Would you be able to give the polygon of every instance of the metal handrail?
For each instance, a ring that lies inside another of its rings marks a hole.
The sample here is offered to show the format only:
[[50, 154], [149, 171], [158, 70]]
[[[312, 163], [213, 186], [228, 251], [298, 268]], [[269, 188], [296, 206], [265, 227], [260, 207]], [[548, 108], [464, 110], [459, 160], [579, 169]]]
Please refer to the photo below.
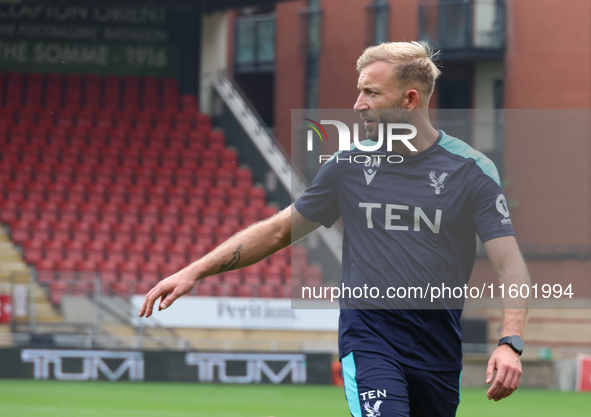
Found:
[[[217, 92], [265, 160], [269, 167], [274, 171], [282, 185], [291, 195], [294, 200], [303, 194], [308, 185], [304, 177], [289, 161], [288, 155], [271, 132], [266, 128], [265, 124], [236, 84], [222, 71], [213, 86]], [[343, 233], [339, 225], [335, 225], [329, 229], [322, 227], [318, 229], [319, 234], [331, 252], [339, 262], [342, 262], [342, 245]]]

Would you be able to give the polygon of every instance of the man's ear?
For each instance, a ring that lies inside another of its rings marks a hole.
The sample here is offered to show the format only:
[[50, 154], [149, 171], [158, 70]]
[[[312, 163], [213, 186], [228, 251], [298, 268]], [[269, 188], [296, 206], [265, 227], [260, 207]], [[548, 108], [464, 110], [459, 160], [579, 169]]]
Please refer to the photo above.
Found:
[[416, 109], [420, 107], [420, 100], [421, 96], [417, 89], [409, 89], [406, 93], [404, 99], [404, 107], [405, 109], [410, 110]]

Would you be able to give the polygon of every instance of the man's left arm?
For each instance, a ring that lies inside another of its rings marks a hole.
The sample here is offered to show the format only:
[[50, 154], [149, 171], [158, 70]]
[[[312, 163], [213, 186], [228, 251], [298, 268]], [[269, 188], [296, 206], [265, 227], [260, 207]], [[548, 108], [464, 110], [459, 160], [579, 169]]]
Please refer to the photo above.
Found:
[[[488, 240], [484, 244], [488, 257], [499, 278], [500, 284], [504, 284], [507, 289], [511, 284], [515, 284], [519, 287], [523, 284], [530, 284], [528, 271], [514, 236], [505, 236]], [[487, 393], [487, 398], [497, 401], [507, 397], [516, 390], [519, 385], [522, 373], [522, 368], [519, 354], [512, 349], [508, 344], [503, 344], [494, 351], [488, 363], [486, 374], [486, 383], [490, 384], [495, 379]], [[527, 299], [512, 299], [503, 299], [502, 322], [502, 337], [514, 335], [522, 337], [528, 311]], [[496, 377], [493, 376], [496, 370]]]

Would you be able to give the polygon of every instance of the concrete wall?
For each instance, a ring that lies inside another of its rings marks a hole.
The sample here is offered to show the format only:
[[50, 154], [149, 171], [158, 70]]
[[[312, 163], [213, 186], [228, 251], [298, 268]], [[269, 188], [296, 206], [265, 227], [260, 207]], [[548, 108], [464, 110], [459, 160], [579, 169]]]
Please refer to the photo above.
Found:
[[202, 30], [200, 78], [200, 89], [199, 100], [201, 112], [210, 113], [210, 102], [211, 86], [217, 75], [220, 71], [228, 69], [228, 55], [227, 51], [230, 44], [228, 37], [228, 19], [225, 12], [216, 12], [209, 14], [203, 14], [202, 19]]
[[[537, 388], [548, 389], [557, 387], [554, 362], [550, 361], [522, 361], [523, 374], [521, 379], [520, 388]], [[464, 366], [462, 371], [461, 388], [484, 387], [488, 387], [485, 380], [488, 358], [474, 358], [464, 357]]]

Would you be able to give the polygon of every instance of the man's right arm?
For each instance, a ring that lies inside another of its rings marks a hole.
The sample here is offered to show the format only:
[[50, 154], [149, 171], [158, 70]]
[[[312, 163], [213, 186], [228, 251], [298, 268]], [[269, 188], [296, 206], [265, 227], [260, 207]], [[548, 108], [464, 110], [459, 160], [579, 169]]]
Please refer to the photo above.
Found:
[[236, 234], [220, 245], [210, 253], [169, 277], [161, 281], [147, 294], [138, 316], [148, 317], [152, 314], [154, 303], [160, 298], [159, 310], [167, 308], [179, 297], [192, 289], [196, 281], [205, 277], [245, 267], [254, 264], [297, 241], [320, 226], [319, 222], [312, 222], [303, 217], [296, 209], [294, 204], [272, 217], [255, 224]]

